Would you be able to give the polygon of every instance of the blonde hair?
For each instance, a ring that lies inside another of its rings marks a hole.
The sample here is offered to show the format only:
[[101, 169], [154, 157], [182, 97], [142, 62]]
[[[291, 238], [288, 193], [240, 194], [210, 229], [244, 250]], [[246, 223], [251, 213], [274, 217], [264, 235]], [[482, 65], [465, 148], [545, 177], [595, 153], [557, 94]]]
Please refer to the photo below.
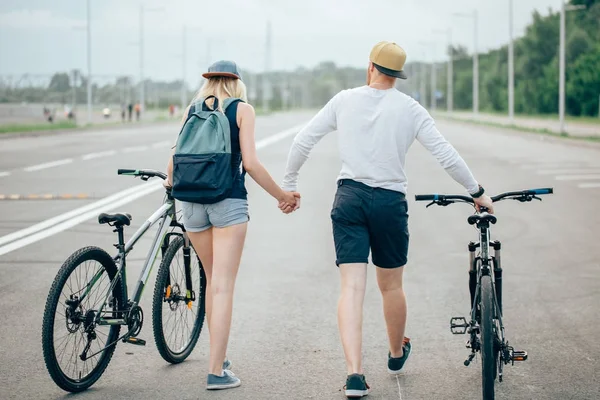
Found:
[[247, 102], [247, 90], [245, 84], [240, 79], [228, 77], [218, 76], [216, 77], [212, 77], [207, 79], [194, 98], [192, 104], [209, 96], [214, 96], [219, 100], [218, 109], [219, 111], [223, 112], [222, 107], [226, 98], [239, 98], [246, 102]]

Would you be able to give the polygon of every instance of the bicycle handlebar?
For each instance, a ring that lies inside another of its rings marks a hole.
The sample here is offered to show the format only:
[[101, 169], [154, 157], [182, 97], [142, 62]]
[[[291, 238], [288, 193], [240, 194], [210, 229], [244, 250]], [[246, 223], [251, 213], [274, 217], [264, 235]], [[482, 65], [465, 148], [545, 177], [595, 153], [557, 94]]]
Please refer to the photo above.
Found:
[[[524, 202], [526, 201], [530, 201], [534, 198], [539, 199], [536, 195], [553, 194], [553, 188], [541, 188], [539, 189], [531, 189], [504, 193], [491, 197], [492, 201], [494, 202], [509, 198]], [[425, 194], [427, 195], [415, 195], [415, 201], [431, 201], [434, 203], [438, 203], [442, 205], [446, 205], [451, 203], [455, 200], [457, 200], [469, 203], [474, 203], [473, 198], [469, 196], [459, 195]]]
[[142, 178], [142, 180], [147, 180], [153, 177], [158, 177], [164, 180], [168, 177], [165, 173], [159, 171], [148, 169], [118, 169], [117, 174], [120, 175], [129, 175]]

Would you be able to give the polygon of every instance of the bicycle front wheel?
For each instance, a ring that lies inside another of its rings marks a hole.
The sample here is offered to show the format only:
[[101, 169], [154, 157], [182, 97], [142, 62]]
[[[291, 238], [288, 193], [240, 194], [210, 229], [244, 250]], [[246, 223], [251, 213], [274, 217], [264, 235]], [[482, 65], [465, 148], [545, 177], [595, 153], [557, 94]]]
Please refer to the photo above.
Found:
[[482, 368], [482, 387], [484, 400], [494, 400], [494, 384], [497, 366], [497, 361], [494, 349], [495, 333], [493, 328], [495, 316], [495, 306], [492, 280], [488, 274], [481, 277], [481, 325], [481, 346]]
[[[110, 345], [119, 338], [120, 325], [97, 325], [97, 319], [99, 311], [104, 303], [103, 316], [117, 317], [117, 310], [124, 310], [126, 301], [122, 279], [116, 282], [117, 268], [112, 258], [102, 249], [95, 247], [87, 247], [79, 250], [70, 256], [61, 267], [51, 287], [45, 307], [42, 326], [42, 343], [44, 360], [50, 376], [59, 387], [70, 392], [79, 392], [88, 388], [96, 382], [106, 369], [115, 349], [115, 345]], [[115, 284], [112, 293], [108, 297], [110, 286]]]
[[192, 247], [185, 248], [183, 238], [178, 236], [170, 244], [163, 257], [157, 277], [153, 300], [153, 327], [156, 346], [164, 360], [170, 363], [181, 363], [191, 354], [199, 338], [203, 325], [205, 313], [205, 302], [206, 280], [205, 274], [201, 264]]

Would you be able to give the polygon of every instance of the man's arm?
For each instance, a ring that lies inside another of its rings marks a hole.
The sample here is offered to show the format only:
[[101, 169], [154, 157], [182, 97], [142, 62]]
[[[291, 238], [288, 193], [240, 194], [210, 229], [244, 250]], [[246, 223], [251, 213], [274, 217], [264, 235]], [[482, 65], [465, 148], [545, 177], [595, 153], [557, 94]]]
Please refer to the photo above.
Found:
[[465, 162], [456, 150], [441, 134], [436, 127], [433, 119], [426, 110], [419, 105], [416, 106], [420, 108], [418, 112], [419, 117], [416, 119], [417, 127], [417, 132], [416, 139], [437, 159], [440, 164], [453, 179], [464, 187], [470, 194], [476, 194], [479, 190], [479, 185]]
[[311, 151], [316, 144], [327, 134], [337, 129], [336, 112], [336, 107], [343, 92], [340, 92], [329, 101], [317, 114], [296, 136], [291, 147], [288, 157], [285, 175], [282, 186], [285, 191], [296, 191], [298, 179], [299, 171], [302, 166], [308, 158]]

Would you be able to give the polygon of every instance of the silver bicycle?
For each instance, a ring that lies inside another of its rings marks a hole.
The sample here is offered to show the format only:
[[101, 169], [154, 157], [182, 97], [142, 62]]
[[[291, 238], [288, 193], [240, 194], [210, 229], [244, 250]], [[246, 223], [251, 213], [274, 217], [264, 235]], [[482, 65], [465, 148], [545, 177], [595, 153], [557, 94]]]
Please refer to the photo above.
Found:
[[[63, 264], [54, 280], [48, 296], [44, 313], [42, 331], [43, 354], [49, 374], [58, 386], [69, 392], [79, 392], [87, 389], [97, 381], [106, 369], [119, 341], [136, 345], [146, 345], [145, 341], [138, 337], [144, 322], [144, 314], [140, 302], [154, 264], [160, 253], [162, 259], [159, 269], [154, 290], [152, 313], [154, 339], [161, 356], [169, 363], [182, 363], [194, 350], [204, 323], [206, 279], [202, 264], [193, 249], [182, 224], [178, 222], [174, 199], [167, 188], [163, 203], [142, 225], [126, 243], [124, 237], [124, 227], [131, 224], [131, 215], [125, 213], [99, 214], [98, 222], [112, 227], [118, 238], [116, 255], [112, 256], [99, 247], [85, 247], [76, 251]], [[129, 297], [126, 274], [126, 258], [141, 237], [157, 223], [158, 231], [151, 246], [132, 296]], [[166, 179], [165, 173], [152, 170], [119, 169], [117, 174], [138, 177], [145, 181], [155, 177]], [[125, 333], [121, 334], [121, 327], [125, 327]]]

